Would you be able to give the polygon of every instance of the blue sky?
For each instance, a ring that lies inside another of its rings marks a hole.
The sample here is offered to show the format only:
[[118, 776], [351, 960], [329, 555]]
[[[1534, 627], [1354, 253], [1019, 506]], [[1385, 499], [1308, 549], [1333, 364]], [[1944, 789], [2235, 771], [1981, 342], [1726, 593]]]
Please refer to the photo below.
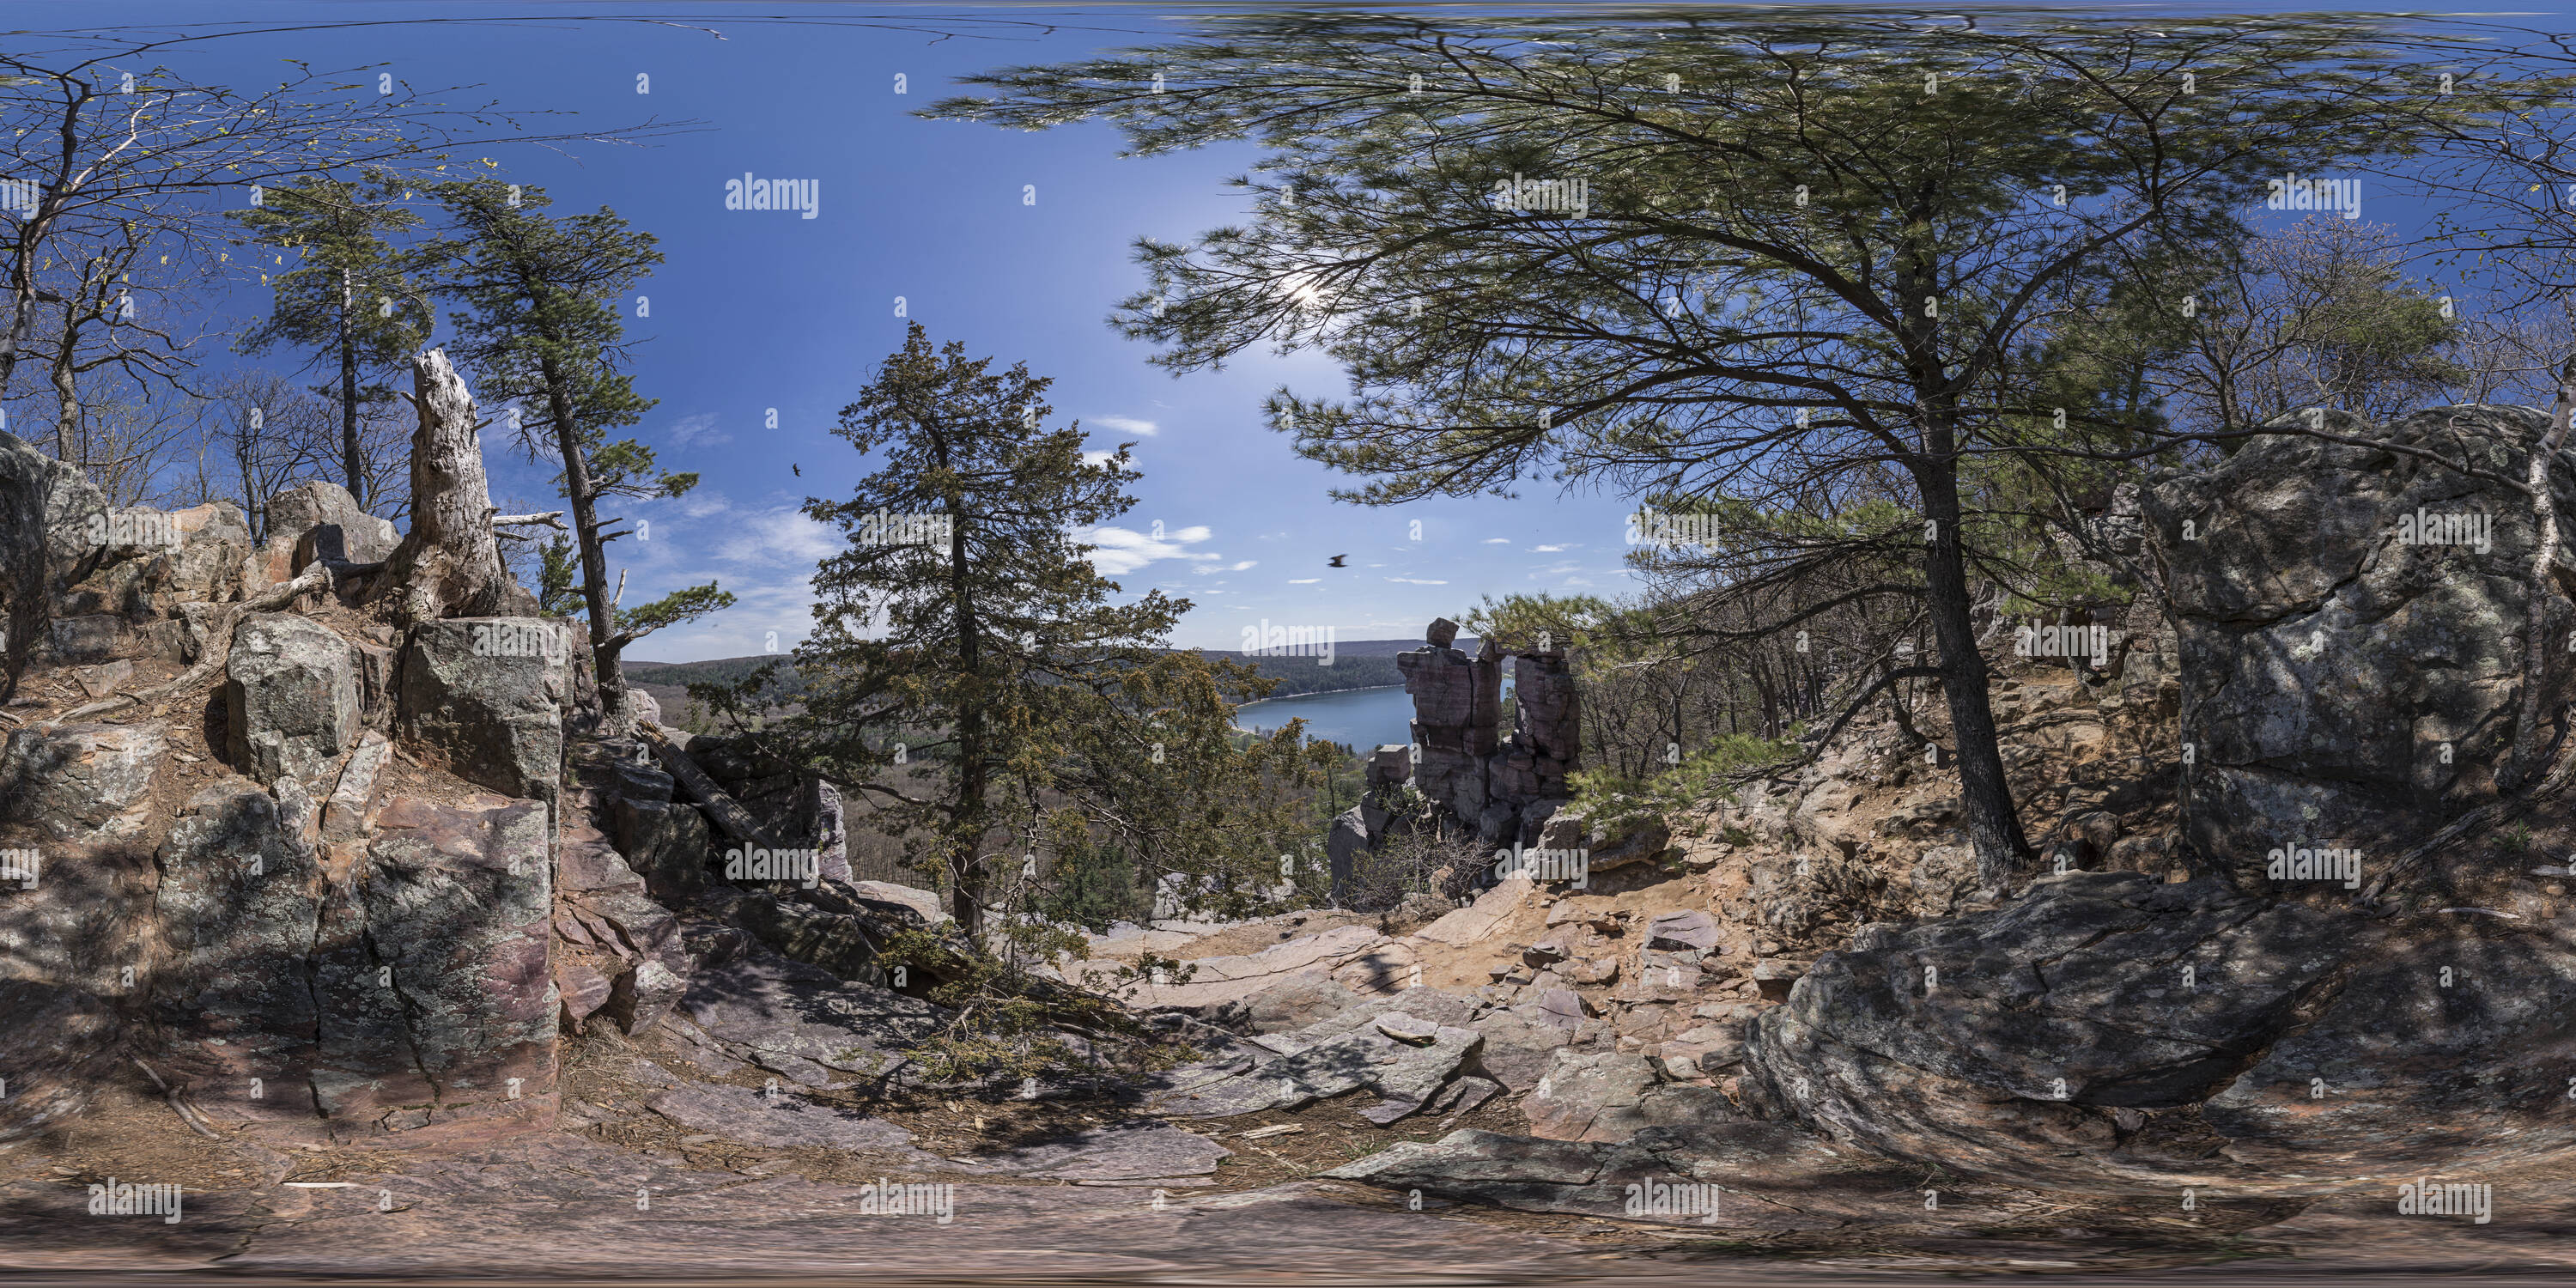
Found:
[[[1259, 622], [1333, 627], [1342, 639], [1405, 637], [1492, 594], [1538, 589], [1601, 592], [1624, 588], [1622, 499], [1531, 488], [1521, 497], [1371, 509], [1333, 503], [1327, 489], [1351, 481], [1299, 458], [1261, 422], [1261, 399], [1283, 381], [1304, 395], [1341, 393], [1339, 370], [1322, 358], [1251, 355], [1220, 373], [1174, 378], [1104, 323], [1113, 303], [1142, 284], [1128, 247], [1140, 234], [1179, 238], [1239, 218], [1247, 202], [1221, 182], [1253, 157], [1249, 149], [1119, 161], [1114, 133], [1090, 127], [1035, 134], [912, 117], [969, 72], [1144, 41], [1162, 19], [1090, 17], [1139, 34], [1072, 30], [1039, 38], [1016, 26], [939, 42], [930, 33], [753, 22], [776, 8], [557, 7], [337, 4], [223, 6], [228, 22], [493, 17], [549, 12], [668, 15], [680, 24], [447, 22], [238, 38], [198, 47], [184, 66], [204, 78], [256, 79], [289, 55], [329, 69], [379, 63], [417, 89], [475, 85], [442, 100], [564, 112], [584, 127], [695, 119], [705, 128], [639, 146], [581, 145], [568, 155], [531, 147], [488, 149], [514, 181], [545, 186], [558, 214], [606, 205], [658, 238], [668, 261], [643, 288], [651, 317], [630, 320], [638, 392], [661, 401], [633, 431], [671, 468], [703, 475], [689, 497], [632, 507], [650, 536], [611, 547], [630, 575], [628, 604], [713, 577], [741, 600], [734, 609], [642, 641], [631, 657], [677, 661], [791, 649], [810, 627], [808, 577], [835, 537], [796, 512], [807, 495], [842, 496], [869, 468], [830, 428], [903, 334], [896, 296], [932, 336], [1054, 378], [1055, 420], [1079, 419], [1097, 448], [1136, 442], [1137, 507], [1100, 540], [1099, 563], [1133, 594], [1155, 586], [1195, 602], [1174, 643], [1233, 648]], [[818, 216], [724, 210], [724, 180], [744, 175], [820, 180]], [[556, 508], [544, 467], [505, 452], [499, 432], [487, 436], [496, 502], [505, 510]], [[24, 27], [202, 19], [205, 9], [24, 6], [12, 15]], [[266, 308], [256, 287], [229, 301], [245, 317]], [[801, 18], [860, 12], [819, 5], [787, 12]], [[983, 18], [1013, 22], [1035, 11], [994, 8]]]
[[[1322, 357], [1249, 354], [1223, 372], [1172, 378], [1104, 323], [1112, 304], [1142, 284], [1128, 247], [1141, 234], [1179, 240], [1242, 216], [1246, 200], [1221, 182], [1253, 159], [1248, 147], [1121, 161], [1112, 131], [1086, 126], [1036, 134], [912, 117], [970, 72], [1146, 42], [1178, 24], [1154, 13], [993, 8], [899, 11], [920, 31], [833, 25], [869, 12], [855, 7], [386, 5], [319, 3], [225, 4], [226, 22], [377, 21], [396, 24], [232, 39], [199, 47], [184, 63], [198, 77], [255, 81], [288, 56], [328, 69], [378, 64], [414, 87], [474, 86], [443, 99], [571, 114], [548, 129], [694, 120], [704, 128], [640, 146], [491, 147], [512, 180], [547, 187], [559, 213], [609, 206], [658, 238], [668, 261], [644, 287], [650, 318], [631, 318], [637, 390], [661, 401], [632, 432], [704, 482], [687, 498], [632, 507], [650, 536], [611, 548], [630, 576], [628, 604], [713, 578], [741, 598], [737, 608], [643, 641], [637, 659], [684, 660], [792, 649], [810, 626], [808, 576], [835, 537], [796, 512], [807, 495], [842, 496], [869, 468], [830, 428], [903, 333], [896, 297], [932, 336], [1054, 378], [1055, 419], [1079, 418], [1098, 448], [1136, 442], [1138, 506], [1099, 541], [1101, 565], [1133, 593], [1155, 586], [1195, 601], [1174, 642], [1228, 648], [1259, 622], [1333, 627], [1343, 639], [1412, 637], [1428, 619], [1515, 590], [1616, 594], [1634, 588], [1620, 555], [1627, 498], [1526, 484], [1523, 495], [1371, 509], [1334, 503], [1326, 491], [1353, 481], [1293, 456], [1286, 439], [1262, 427], [1261, 399], [1282, 382], [1307, 396], [1343, 392], [1339, 371]], [[202, 6], [17, 4], [12, 24], [27, 28], [204, 20]], [[744, 175], [819, 180], [819, 216], [724, 210], [724, 181]], [[547, 467], [510, 455], [491, 437], [496, 500], [505, 510], [556, 508]], [[266, 310], [255, 287], [228, 302], [241, 319]], [[1016, 24], [1054, 15], [1066, 25], [1049, 35]], [[493, 21], [548, 12], [566, 21]]]

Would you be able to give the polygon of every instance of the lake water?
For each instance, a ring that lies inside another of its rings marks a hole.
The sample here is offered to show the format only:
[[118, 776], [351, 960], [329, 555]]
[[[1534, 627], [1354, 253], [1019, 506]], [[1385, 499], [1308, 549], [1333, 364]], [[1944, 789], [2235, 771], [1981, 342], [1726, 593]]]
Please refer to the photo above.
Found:
[[[1308, 738], [1346, 744], [1363, 753], [1382, 745], [1410, 743], [1413, 700], [1400, 685], [1293, 696], [1240, 706], [1235, 719], [1240, 726], [1266, 734], [1284, 726], [1290, 718], [1305, 718]], [[1502, 693], [1511, 692], [1511, 676], [1503, 676]]]
[[1294, 718], [1305, 718], [1308, 738], [1348, 744], [1363, 753], [1380, 745], [1409, 743], [1413, 701], [1401, 686], [1300, 695], [1250, 704], [1238, 708], [1236, 723], [1267, 735]]

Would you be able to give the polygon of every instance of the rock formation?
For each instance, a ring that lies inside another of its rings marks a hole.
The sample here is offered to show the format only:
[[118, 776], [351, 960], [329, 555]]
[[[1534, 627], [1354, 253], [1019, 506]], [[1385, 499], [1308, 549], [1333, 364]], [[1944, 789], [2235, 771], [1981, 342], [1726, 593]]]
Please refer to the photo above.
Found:
[[0, 978], [32, 1023], [0, 1040], [13, 1094], [0, 1098], [0, 1141], [73, 1115], [109, 1070], [141, 1060], [197, 1121], [268, 1123], [349, 1135], [543, 1126], [555, 1107], [558, 1033], [605, 1011], [630, 1033], [649, 1029], [678, 1004], [693, 966], [675, 915], [650, 899], [605, 832], [611, 824], [676, 893], [703, 875], [708, 828], [630, 744], [579, 759], [622, 764], [564, 791], [565, 766], [596, 716], [580, 628], [553, 619], [441, 615], [534, 606], [499, 570], [469, 396], [440, 354], [420, 358], [422, 521], [404, 538], [329, 483], [308, 482], [272, 498], [260, 546], [232, 508], [108, 512], [77, 473], [0, 434], [0, 584], [9, 617], [10, 707], [0, 711], [0, 849], [36, 860], [35, 876], [0, 890]]
[[[2533, 531], [2528, 497], [2415, 454], [2298, 436], [2262, 437], [2206, 472], [2158, 474], [2143, 494], [2149, 532], [2179, 627], [2182, 738], [2195, 752], [2183, 775], [2183, 841], [2206, 868], [2246, 890], [2290, 892], [2266, 874], [2270, 850], [2285, 846], [2358, 851], [2369, 876], [2464, 810], [2493, 801], [2521, 697]], [[2338, 414], [2328, 422], [2341, 434], [2427, 450], [2495, 476], [2519, 480], [2547, 418], [2523, 407], [2458, 407], [2415, 413], [2379, 429]], [[2548, 604], [2541, 742], [2561, 737], [2576, 676], [2563, 642], [2576, 625], [2576, 553], [2562, 540]], [[2576, 503], [2576, 484], [2564, 470], [2551, 473], [2560, 514]]]
[[1514, 653], [1515, 728], [1506, 736], [1499, 731], [1502, 650], [1491, 640], [1483, 641], [1473, 659], [1453, 645], [1459, 626], [1440, 618], [1427, 629], [1425, 648], [1397, 655], [1416, 709], [1411, 733], [1420, 758], [1413, 766], [1413, 785], [1486, 842], [1535, 841], [1535, 828], [1522, 826], [1530, 806], [1562, 804], [1567, 795], [1566, 778], [1578, 765], [1579, 711], [1570, 672], [1562, 649]]
[[1513, 652], [1514, 729], [1500, 730], [1503, 649], [1487, 639], [1473, 656], [1453, 646], [1460, 627], [1444, 617], [1429, 624], [1424, 647], [1396, 655], [1414, 706], [1411, 744], [1377, 747], [1367, 768], [1364, 799], [1336, 819], [1327, 841], [1336, 900], [1343, 897], [1360, 854], [1381, 845], [1392, 827], [1441, 826], [1439, 821], [1396, 816], [1396, 789], [1409, 787], [1448, 820], [1447, 825], [1485, 845], [1542, 844], [1542, 826], [1569, 801], [1568, 776], [1579, 767], [1580, 704], [1568, 659], [1561, 648]]

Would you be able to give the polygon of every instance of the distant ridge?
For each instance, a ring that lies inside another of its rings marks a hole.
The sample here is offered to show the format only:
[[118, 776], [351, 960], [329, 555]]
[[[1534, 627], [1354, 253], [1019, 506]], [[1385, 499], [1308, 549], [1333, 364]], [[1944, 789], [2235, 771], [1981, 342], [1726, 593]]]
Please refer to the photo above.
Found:
[[[1303, 694], [1389, 686], [1403, 682], [1392, 660], [1399, 653], [1426, 647], [1419, 638], [1335, 641], [1332, 667], [1321, 666], [1317, 657], [1249, 657], [1237, 650], [1203, 649], [1195, 650], [1211, 658], [1255, 664], [1264, 676], [1281, 682], [1268, 696], [1275, 698]], [[735, 683], [764, 663], [781, 662], [781, 677], [790, 692], [800, 691], [790, 655], [781, 653], [684, 662], [625, 660], [623, 666], [629, 680], [650, 690], [682, 692], [689, 683]], [[1473, 651], [1479, 641], [1462, 635], [1454, 646]]]
[[[775, 661], [785, 663], [792, 660], [790, 655], [782, 653], [677, 662], [625, 659], [623, 665], [639, 679], [646, 670], [669, 670], [677, 668], [720, 668], [727, 677], [739, 677], [764, 662]], [[1365, 657], [1388, 656], [1425, 646], [1425, 641], [1417, 639], [1337, 641], [1334, 647], [1336, 656]], [[1199, 649], [1203, 653], [1242, 661], [1244, 654], [1236, 650]], [[1454, 646], [1472, 652], [1478, 643], [1476, 637], [1461, 635]], [[689, 681], [667, 678], [655, 678], [654, 683], [685, 683]]]

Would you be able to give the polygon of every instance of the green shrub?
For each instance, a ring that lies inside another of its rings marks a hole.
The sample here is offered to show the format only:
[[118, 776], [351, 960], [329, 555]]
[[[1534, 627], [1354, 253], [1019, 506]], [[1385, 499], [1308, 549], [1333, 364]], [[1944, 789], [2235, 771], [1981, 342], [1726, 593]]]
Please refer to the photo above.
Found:
[[1801, 750], [1793, 741], [1770, 741], [1752, 735], [1725, 735], [1685, 756], [1679, 764], [1647, 778], [1625, 776], [1603, 767], [1578, 771], [1572, 777], [1576, 808], [1614, 840], [1653, 820], [1672, 826], [1684, 815], [1695, 813], [1712, 795], [1723, 790], [1720, 780], [1757, 767], [1793, 759]]

